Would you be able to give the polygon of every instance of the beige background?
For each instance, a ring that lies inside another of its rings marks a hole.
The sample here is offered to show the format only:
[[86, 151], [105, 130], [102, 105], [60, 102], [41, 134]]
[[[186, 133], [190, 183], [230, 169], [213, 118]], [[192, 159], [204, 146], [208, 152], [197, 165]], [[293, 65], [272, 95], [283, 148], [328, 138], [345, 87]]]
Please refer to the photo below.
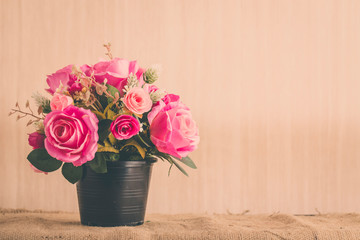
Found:
[[182, 99], [191, 109], [200, 128], [201, 142], [198, 150], [191, 155], [199, 169], [195, 171], [189, 169], [189, 179], [176, 171], [167, 176], [168, 165], [160, 161], [154, 168], [148, 205], [148, 213], [230, 212], [237, 213], [249, 210], [253, 213], [287, 212], [292, 213], [337, 212], [360, 212], [360, 69], [360, 1], [269, 0], [245, 1], [236, 0], [214, 1], [201, 0], [125, 1], [92, 1], [0, 0], [0, 131], [0, 207], [55, 210], [78, 211], [75, 186], [67, 183], [60, 172], [45, 175], [32, 173], [25, 158], [30, 150], [26, 137], [33, 129], [25, 127], [26, 122], [7, 117], [7, 113], [17, 100], [22, 104], [36, 91], [44, 92], [46, 75], [68, 64], [94, 63], [104, 56], [103, 42], [112, 42], [114, 55], [139, 61], [142, 66], [147, 67], [154, 63], [162, 63], [163, 72], [159, 86], [180, 95]]

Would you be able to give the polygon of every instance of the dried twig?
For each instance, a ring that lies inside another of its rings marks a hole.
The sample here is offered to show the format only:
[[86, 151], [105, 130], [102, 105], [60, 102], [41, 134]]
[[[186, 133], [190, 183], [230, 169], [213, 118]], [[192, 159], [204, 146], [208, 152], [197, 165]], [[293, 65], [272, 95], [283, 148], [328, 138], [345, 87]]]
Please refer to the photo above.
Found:
[[[11, 111], [8, 115], [10, 116], [16, 113], [19, 113], [18, 117], [17, 115], [17, 120], [18, 120], [27, 116], [30, 116], [36, 119], [37, 120], [32, 120], [31, 119], [28, 123], [29, 126], [31, 123], [35, 122], [37, 122], [43, 119], [43, 118], [36, 116], [30, 106], [30, 105], [29, 101], [27, 101], [25, 106], [29, 109], [30, 112], [22, 111], [17, 101], [15, 105], [15, 107], [18, 109], [11, 109]], [[32, 122], [29, 124], [29, 123], [30, 121]]]
[[107, 51], [108, 52], [104, 54], [107, 55], [112, 61], [113, 57], [111, 51], [111, 43], [106, 44], [102, 45], [106, 48]]

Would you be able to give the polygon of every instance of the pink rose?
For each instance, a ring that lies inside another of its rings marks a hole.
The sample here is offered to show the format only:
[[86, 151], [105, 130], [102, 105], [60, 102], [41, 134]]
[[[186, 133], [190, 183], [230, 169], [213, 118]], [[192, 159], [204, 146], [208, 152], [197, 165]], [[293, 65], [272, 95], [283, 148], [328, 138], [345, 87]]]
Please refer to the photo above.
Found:
[[127, 92], [123, 100], [124, 103], [127, 108], [127, 109], [136, 114], [142, 114], [151, 110], [152, 105], [152, 101], [149, 94], [145, 89], [138, 87], [134, 87]]
[[37, 132], [30, 133], [28, 139], [29, 145], [33, 147], [33, 149], [42, 148], [44, 148], [44, 143], [45, 135]]
[[56, 110], [51, 112], [45, 117], [44, 124], [46, 138], [45, 141], [45, 147], [50, 156], [64, 162], [72, 162], [74, 166], [80, 166], [86, 162], [93, 159], [97, 150], [98, 134], [98, 120], [94, 113], [89, 110], [80, 108], [70, 105], [62, 111]]
[[45, 172], [44, 172], [38, 169], [30, 163], [30, 166], [34, 172], [39, 173], [44, 173], [46, 175], [49, 173]]
[[69, 93], [72, 95], [76, 92], [80, 92], [83, 88], [83, 86], [78, 82], [76, 82], [72, 84], [68, 89]]
[[68, 106], [73, 104], [73, 100], [71, 97], [57, 93], [56, 92], [53, 96], [52, 100], [51, 98], [50, 106], [52, 111], [57, 110], [63, 110]]
[[110, 129], [112, 133], [116, 139], [121, 140], [129, 139], [140, 131], [140, 125], [139, 121], [135, 118], [129, 115], [122, 115], [118, 117], [117, 118], [117, 119], [111, 123]]
[[[72, 88], [75, 83], [76, 85], [77, 78], [72, 72], [73, 65], [69, 65], [61, 69], [50, 75], [48, 75], [47, 82], [50, 88], [46, 89], [50, 94], [54, 94], [59, 87], [60, 87], [60, 82], [64, 88], [60, 89], [63, 91], [68, 90], [68, 88]], [[88, 65], [84, 65], [79, 68], [85, 73], [88, 73], [90, 68]]]
[[196, 149], [200, 139], [199, 136], [199, 132], [195, 122], [192, 118], [189, 108], [179, 101], [179, 96], [171, 94], [169, 94], [156, 104], [148, 115], [148, 120], [150, 124], [150, 138], [160, 152], [163, 152], [179, 158], [186, 157], [188, 154]]
[[143, 78], [143, 74], [145, 70], [139, 67], [136, 61], [129, 61], [125, 59], [115, 58], [109, 61], [102, 61], [94, 65], [92, 69], [96, 81], [103, 84], [105, 77], [107, 80], [107, 84], [116, 87], [120, 92], [121, 96], [123, 96], [123, 88], [127, 83], [127, 79], [131, 73], [135, 74], [138, 80], [140, 86], [144, 83]]

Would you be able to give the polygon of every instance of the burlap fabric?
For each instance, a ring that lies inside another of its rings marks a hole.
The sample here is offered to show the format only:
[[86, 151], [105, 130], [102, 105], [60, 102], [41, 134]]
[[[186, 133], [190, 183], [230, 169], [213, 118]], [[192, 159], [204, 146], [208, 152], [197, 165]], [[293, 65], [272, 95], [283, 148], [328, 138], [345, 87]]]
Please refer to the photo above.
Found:
[[146, 221], [144, 225], [135, 227], [114, 227], [106, 228], [82, 226], [79, 221], [79, 215], [75, 213], [51, 212], [19, 210], [0, 209], [0, 239], [115, 239], [182, 239], [245, 239], [249, 240], [274, 239], [315, 239], [319, 240], [360, 239], [360, 214], [321, 214], [314, 216], [295, 216], [282, 214], [262, 215], [253, 215], [249, 214], [241, 215], [230, 214], [226, 215], [165, 215], [151, 214], [146, 216]]

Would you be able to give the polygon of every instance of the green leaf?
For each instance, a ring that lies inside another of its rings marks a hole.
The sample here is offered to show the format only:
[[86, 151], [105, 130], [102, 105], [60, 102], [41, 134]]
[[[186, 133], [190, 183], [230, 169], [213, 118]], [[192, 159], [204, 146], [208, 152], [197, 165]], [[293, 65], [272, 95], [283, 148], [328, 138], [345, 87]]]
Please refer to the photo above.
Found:
[[98, 144], [98, 147], [97, 152], [108, 152], [119, 153], [119, 150], [114, 148], [106, 139], [104, 142], [104, 145]]
[[101, 152], [97, 152], [93, 160], [88, 162], [88, 164], [93, 171], [97, 173], [106, 173], [107, 171], [106, 157], [106, 153]]
[[[188, 176], [187, 172], [174, 160], [174, 157], [168, 154], [166, 154], [162, 153], [161, 156], [167, 160], [172, 166], [173, 164], [185, 175]], [[168, 175], [170, 174], [171, 166], [169, 170]]]
[[97, 119], [103, 120], [101, 119], [106, 119], [106, 118], [105, 114], [102, 113], [98, 111], [91, 111], [99, 118]]
[[190, 157], [186, 156], [188, 157], [180, 158], [182, 159], [177, 158], [175, 158], [189, 167], [194, 169], [198, 169], [197, 168], [195, 164]]
[[[106, 84], [107, 88], [107, 90], [114, 98], [115, 96], [115, 94], [118, 93], [120, 97], [121, 95], [118, 89], [108, 84]], [[113, 101], [113, 99], [109, 97], [108, 98], [108, 103], [112, 103]]]
[[45, 148], [37, 148], [39, 149], [35, 149], [31, 152], [30, 153], [27, 158], [32, 165], [38, 169], [45, 172], [51, 172], [56, 170], [60, 168], [62, 164], [62, 162], [50, 156], [47, 152]]
[[184, 175], [188, 176], [187, 172], [175, 161], [173, 161], [173, 163]]
[[114, 138], [113, 134], [111, 134], [107, 137], [109, 137], [109, 142], [113, 145], [115, 145], [117, 141], [115, 137]]
[[114, 104], [110, 103], [109, 103], [104, 110], [104, 114], [107, 115], [107, 113]]
[[169, 162], [170, 164], [172, 161], [172, 157], [171, 159], [170, 155], [164, 153], [158, 152], [157, 151], [156, 155], [153, 156], [155, 156], [163, 161], [165, 161], [165, 160]]
[[50, 101], [49, 100], [44, 104], [42, 106], [43, 110], [43, 114], [44, 112], [46, 114], [51, 112]]
[[168, 172], [168, 176], [170, 176], [170, 174], [172, 167], [174, 164], [172, 163], [169, 168]]
[[116, 120], [114, 118], [116, 115], [117, 114], [113, 111], [109, 109], [107, 112], [107, 118], [112, 120]]
[[75, 166], [71, 163], [64, 163], [64, 164], [62, 168], [62, 174], [69, 182], [73, 184], [80, 180], [82, 178], [83, 170], [82, 166], [77, 167]]
[[112, 162], [116, 161], [120, 159], [120, 154], [111, 152], [107, 152], [103, 154], [107, 155], [105, 157], [106, 161], [110, 161]]
[[102, 96], [98, 96], [98, 99], [103, 109], [105, 109], [107, 107], [108, 103], [108, 102], [107, 98], [105, 94], [100, 95]]
[[167, 159], [163, 159], [165, 158], [159, 156], [160, 160], [165, 161]]
[[138, 144], [135, 140], [131, 139], [129, 140], [128, 141], [123, 147], [122, 145], [122, 148], [120, 150], [124, 149], [126, 146], [135, 146], [143, 159], [145, 158], [145, 149]]
[[112, 122], [112, 120], [108, 119], [104, 119], [100, 121], [99, 120], [98, 129], [99, 141], [102, 142], [109, 136], [110, 132], [110, 126]]
[[[161, 159], [165, 159], [166, 160], [172, 165], [175, 165], [184, 175], [188, 176], [187, 172], [178, 164], [176, 160], [181, 160], [179, 159], [174, 157], [168, 154], [164, 153], [158, 151], [155, 155]], [[170, 171], [172, 167], [171, 165], [170, 168], [168, 174], [169, 176], [170, 172]], [[186, 160], [184, 161], [189, 161], [187, 160]]]
[[167, 160], [163, 157], [159, 155], [152, 155], [149, 157], [155, 157], [153, 158], [160, 159], [162, 161], [163, 161]]

